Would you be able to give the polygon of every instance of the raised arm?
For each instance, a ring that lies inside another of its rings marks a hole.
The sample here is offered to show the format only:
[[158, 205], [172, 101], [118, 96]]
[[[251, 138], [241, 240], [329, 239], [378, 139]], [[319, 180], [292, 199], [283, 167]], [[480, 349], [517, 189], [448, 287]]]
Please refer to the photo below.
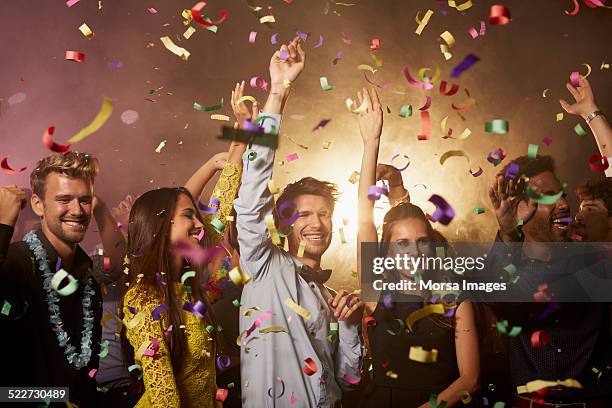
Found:
[[366, 110], [359, 114], [358, 121], [361, 135], [363, 142], [363, 152], [358, 189], [358, 223], [357, 246], [357, 267], [359, 280], [361, 283], [361, 246], [362, 242], [377, 242], [378, 238], [373, 216], [373, 202], [368, 197], [368, 188], [376, 183], [376, 171], [380, 138], [382, 132], [383, 118], [382, 109], [376, 91], [372, 88], [370, 91], [364, 87], [360, 93], [358, 91], [357, 102], [360, 107], [364, 100], [366, 104]]
[[[241, 258], [240, 265], [242, 269], [256, 280], [266, 275], [268, 271], [269, 261], [274, 250], [266, 222], [266, 216], [271, 216], [274, 208], [274, 202], [273, 197], [268, 188], [268, 182], [271, 178], [275, 155], [275, 151], [269, 147], [258, 145], [253, 145], [249, 155], [244, 158], [242, 181], [238, 197], [233, 204], [237, 214], [237, 227]], [[295, 38], [288, 46], [284, 45], [272, 56], [270, 64], [271, 86], [270, 94], [264, 108], [263, 115], [268, 116], [262, 123], [266, 132], [270, 132], [274, 128], [278, 132], [280, 121], [280, 116], [288, 98], [292, 84], [303, 70], [305, 53], [299, 44], [299, 38]], [[287, 58], [281, 60], [281, 53], [286, 54]]]
[[586, 120], [593, 134], [601, 155], [609, 158], [612, 154], [612, 129], [607, 119], [599, 109], [595, 101], [592, 89], [588, 80], [581, 76], [579, 80], [579, 87], [575, 87], [571, 84], [567, 82], [566, 87], [575, 99], [575, 104], [570, 104], [561, 98], [560, 103], [565, 111], [571, 114], [578, 115]]
[[24, 191], [13, 184], [5, 187], [0, 187], [0, 266], [6, 256], [14, 228], [20, 211], [26, 204], [26, 195]]
[[189, 179], [185, 184], [184, 187], [189, 191], [196, 201], [198, 201], [206, 185], [215, 174], [218, 171], [223, 169], [227, 161], [228, 153], [226, 152], [222, 152], [214, 155], [197, 170]]

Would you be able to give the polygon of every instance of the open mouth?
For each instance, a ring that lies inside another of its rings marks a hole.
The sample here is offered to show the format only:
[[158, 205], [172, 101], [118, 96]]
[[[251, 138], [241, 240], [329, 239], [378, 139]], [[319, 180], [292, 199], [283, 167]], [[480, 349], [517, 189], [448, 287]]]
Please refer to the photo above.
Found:
[[320, 233], [308, 233], [306, 234], [302, 234], [303, 237], [306, 241], [316, 245], [322, 243], [324, 238], [324, 234]]
[[61, 223], [66, 226], [70, 229], [80, 231], [84, 229], [85, 229], [86, 225], [84, 220], [61, 220]]
[[569, 215], [569, 213], [565, 212], [564, 213], [560, 213], [553, 216], [551, 220], [551, 222], [555, 228], [562, 230], [567, 230], [569, 225], [573, 220]]

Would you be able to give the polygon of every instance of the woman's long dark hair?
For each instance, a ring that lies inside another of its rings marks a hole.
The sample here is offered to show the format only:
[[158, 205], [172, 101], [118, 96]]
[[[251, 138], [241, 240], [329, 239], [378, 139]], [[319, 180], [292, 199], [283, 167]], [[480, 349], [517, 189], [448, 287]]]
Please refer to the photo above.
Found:
[[[196, 210], [196, 217], [204, 226], [205, 222], [198, 210], [197, 204], [187, 189], [179, 187], [177, 188], [162, 188], [146, 192], [136, 200], [130, 212], [128, 232], [129, 288], [137, 287], [149, 296], [168, 305], [167, 322], [173, 329], [166, 340], [170, 351], [173, 368], [176, 372], [181, 366], [186, 356], [187, 342], [185, 332], [179, 328], [182, 324], [182, 307], [175, 283], [180, 281], [180, 270], [177, 277], [172, 274], [172, 258], [170, 236], [173, 216], [181, 193], [189, 198]], [[206, 319], [213, 327], [217, 327], [210, 304], [201, 287], [202, 275], [206, 269], [206, 264], [190, 268], [196, 272], [192, 293], [194, 299], [202, 301], [207, 307]], [[221, 344], [216, 334], [215, 341], [218, 347]]]

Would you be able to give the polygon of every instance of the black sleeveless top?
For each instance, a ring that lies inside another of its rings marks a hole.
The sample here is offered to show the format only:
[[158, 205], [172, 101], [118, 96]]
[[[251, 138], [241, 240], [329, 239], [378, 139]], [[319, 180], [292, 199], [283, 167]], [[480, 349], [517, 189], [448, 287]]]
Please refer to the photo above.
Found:
[[[393, 307], [388, 309], [382, 302], [378, 304], [372, 316], [376, 321], [376, 326], [368, 325], [368, 335], [372, 359], [373, 386], [362, 404], [367, 407], [416, 407], [429, 401], [429, 396], [441, 392], [457, 379], [459, 375], [456, 358], [454, 325], [450, 318], [443, 318], [439, 315], [431, 315], [415, 322], [411, 332], [407, 332], [407, 327], [399, 334], [400, 325], [395, 319], [405, 320], [409, 314], [423, 307], [423, 302], [421, 298], [414, 296], [394, 294]], [[438, 349], [438, 354], [436, 363], [422, 363], [408, 359], [410, 346], [420, 346], [425, 350]], [[397, 374], [397, 378], [387, 375], [389, 371]], [[391, 335], [388, 330], [397, 334]]]

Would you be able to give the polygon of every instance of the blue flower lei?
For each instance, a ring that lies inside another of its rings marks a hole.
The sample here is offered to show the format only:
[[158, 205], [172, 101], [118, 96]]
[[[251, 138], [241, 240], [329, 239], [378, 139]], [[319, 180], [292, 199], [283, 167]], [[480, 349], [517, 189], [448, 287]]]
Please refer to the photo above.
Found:
[[26, 243], [35, 256], [38, 263], [38, 268], [42, 273], [44, 279], [43, 286], [47, 293], [47, 302], [50, 315], [49, 320], [53, 330], [57, 337], [60, 347], [64, 348], [64, 353], [69, 364], [78, 369], [87, 366], [90, 360], [92, 353], [92, 335], [94, 319], [91, 308], [92, 302], [92, 297], [95, 293], [92, 287], [92, 280], [91, 276], [88, 277], [86, 286], [83, 291], [84, 295], [82, 302], [83, 310], [83, 326], [81, 342], [81, 351], [79, 356], [75, 348], [71, 343], [71, 339], [63, 328], [59, 305], [59, 297], [51, 285], [51, 280], [54, 274], [50, 269], [46, 251], [34, 231], [31, 231], [23, 237]]

